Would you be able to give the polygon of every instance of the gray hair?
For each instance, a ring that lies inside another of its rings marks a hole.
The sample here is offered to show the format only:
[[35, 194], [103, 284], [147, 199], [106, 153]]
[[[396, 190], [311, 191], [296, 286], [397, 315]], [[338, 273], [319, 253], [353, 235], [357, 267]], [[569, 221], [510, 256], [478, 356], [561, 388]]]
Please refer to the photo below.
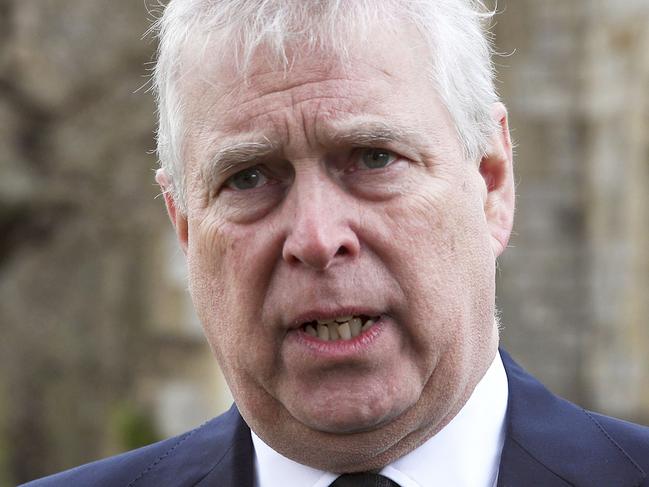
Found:
[[186, 70], [183, 66], [183, 58], [188, 42], [203, 38], [205, 42], [219, 34], [221, 51], [209, 55], [231, 55], [243, 76], [257, 48], [264, 46], [286, 70], [290, 64], [286, 50], [289, 42], [298, 42], [303, 52], [324, 48], [345, 57], [354, 44], [351, 38], [362, 41], [372, 25], [396, 25], [400, 20], [412, 24], [419, 31], [431, 54], [429, 61], [429, 76], [452, 119], [466, 159], [476, 161], [485, 153], [489, 139], [495, 128], [491, 115], [491, 104], [499, 99], [494, 86], [491, 39], [487, 25], [493, 15], [480, 0], [171, 0], [152, 28], [159, 37], [158, 56], [152, 82], [158, 105], [157, 152], [161, 166], [169, 175], [171, 192], [180, 211], [186, 212], [186, 196], [182, 146], [184, 138], [183, 103], [178, 84]]

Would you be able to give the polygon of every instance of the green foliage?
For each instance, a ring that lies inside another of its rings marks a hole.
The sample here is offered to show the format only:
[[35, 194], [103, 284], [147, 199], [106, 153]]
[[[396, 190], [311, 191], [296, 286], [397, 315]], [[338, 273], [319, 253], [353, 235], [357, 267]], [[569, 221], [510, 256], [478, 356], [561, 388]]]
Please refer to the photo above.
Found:
[[160, 440], [161, 439], [150, 413], [148, 415], [140, 406], [129, 403], [122, 403], [116, 410], [113, 416], [111, 425], [119, 450], [130, 450], [141, 447]]

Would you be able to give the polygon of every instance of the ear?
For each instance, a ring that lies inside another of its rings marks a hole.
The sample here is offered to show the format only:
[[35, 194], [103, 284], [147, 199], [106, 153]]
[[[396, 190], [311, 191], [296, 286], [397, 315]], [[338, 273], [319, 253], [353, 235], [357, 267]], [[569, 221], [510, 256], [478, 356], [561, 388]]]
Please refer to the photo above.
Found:
[[161, 189], [165, 201], [167, 212], [176, 233], [180, 245], [185, 255], [187, 254], [188, 238], [188, 228], [186, 216], [177, 208], [171, 188], [171, 181], [164, 169], [161, 168], [156, 171], [155, 179]]
[[481, 161], [479, 170], [486, 184], [487, 192], [484, 208], [487, 223], [490, 231], [494, 256], [498, 257], [505, 249], [509, 240], [513, 224], [515, 201], [515, 188], [513, 174], [513, 150], [508, 125], [507, 111], [503, 103], [495, 103], [492, 107], [492, 118], [497, 123], [498, 129], [491, 138], [487, 152]]

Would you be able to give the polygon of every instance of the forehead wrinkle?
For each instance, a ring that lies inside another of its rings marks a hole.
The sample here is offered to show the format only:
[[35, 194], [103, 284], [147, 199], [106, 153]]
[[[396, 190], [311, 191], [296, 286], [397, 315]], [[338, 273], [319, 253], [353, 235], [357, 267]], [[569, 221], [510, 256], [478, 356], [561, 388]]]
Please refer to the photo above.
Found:
[[[313, 79], [285, 81], [278, 87], [271, 82], [269, 87], [265, 87], [252, 94], [252, 98], [259, 100], [272, 96], [280, 96], [289, 92], [293, 101], [303, 101], [313, 96], [320, 96], [326, 93], [331, 85], [346, 84], [355, 81], [345, 77], [327, 77]], [[303, 93], [307, 94], [306, 98]]]

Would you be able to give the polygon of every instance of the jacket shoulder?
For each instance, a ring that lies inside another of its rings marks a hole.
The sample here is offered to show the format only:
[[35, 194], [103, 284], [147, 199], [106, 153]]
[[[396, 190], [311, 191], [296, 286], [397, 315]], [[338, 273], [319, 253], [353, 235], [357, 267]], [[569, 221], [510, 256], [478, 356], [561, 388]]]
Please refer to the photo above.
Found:
[[[507, 373], [509, 388], [507, 431], [499, 477], [499, 485], [541, 485], [545, 486], [602, 485], [638, 487], [647, 485], [649, 450], [649, 428], [588, 411], [553, 394], [515, 362], [508, 354], [501, 350], [501, 355]], [[535, 479], [535, 483], [530, 483], [530, 479]]]
[[[214, 462], [218, 462], [230, 449], [235, 436], [235, 431], [241, 428], [242, 421], [237, 410], [233, 407], [230, 411], [209, 421], [189, 432], [128, 452], [90, 463], [24, 484], [24, 487], [60, 487], [74, 485], [86, 485], [96, 487], [111, 487], [115, 486], [136, 487], [147, 485], [157, 485], [150, 480], [169, 473], [178, 480], [185, 477], [179, 484], [199, 480], [208, 473]], [[183, 465], [182, 474], [174, 471], [179, 464]]]
[[591, 418], [609, 438], [631, 457], [642, 470], [649, 473], [649, 427], [619, 419], [588, 411], [585, 411]]
[[30, 482], [24, 485], [30, 487], [52, 487], [78, 485], [107, 486], [112, 485], [131, 485], [137, 474], [170, 453], [190, 435], [194, 432], [190, 432], [134, 450], [79, 466], [53, 475]]

